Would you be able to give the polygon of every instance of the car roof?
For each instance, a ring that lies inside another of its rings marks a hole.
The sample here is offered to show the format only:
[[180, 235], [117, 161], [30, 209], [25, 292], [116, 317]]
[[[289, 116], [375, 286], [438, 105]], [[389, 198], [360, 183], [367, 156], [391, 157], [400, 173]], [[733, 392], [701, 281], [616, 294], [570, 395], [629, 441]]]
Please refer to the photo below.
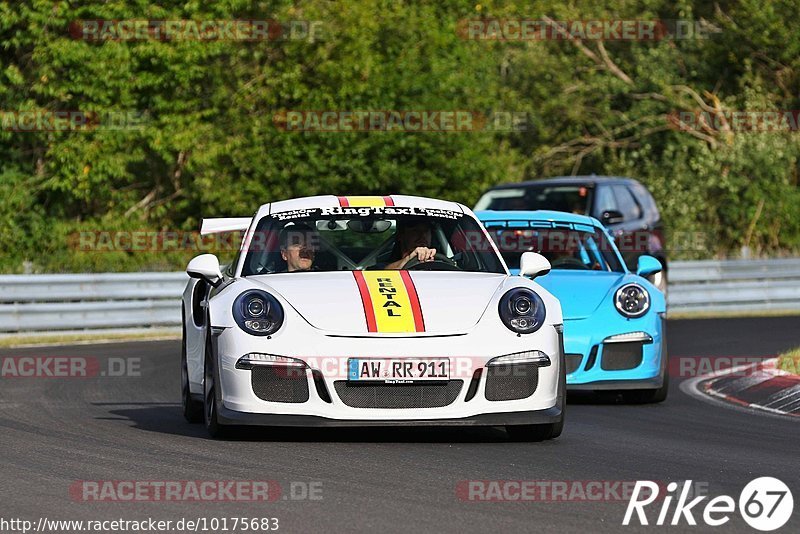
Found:
[[548, 210], [482, 210], [474, 213], [481, 221], [485, 222], [518, 220], [548, 222], [571, 223], [590, 225], [602, 229], [603, 227], [599, 221], [593, 217], [565, 212]]
[[265, 215], [300, 209], [328, 208], [339, 207], [380, 207], [384, 206], [409, 207], [446, 210], [464, 213], [470, 213], [469, 209], [456, 202], [417, 196], [403, 195], [368, 196], [353, 196], [319, 195], [278, 201], [261, 205], [255, 217], [260, 218]]
[[639, 183], [637, 180], [626, 177], [600, 176], [596, 175], [587, 175], [583, 176], [566, 176], [546, 178], [521, 182], [501, 184], [492, 187], [488, 190], [505, 189], [509, 189], [542, 185], [595, 185], [598, 183], [607, 183], [611, 184], [620, 183]]

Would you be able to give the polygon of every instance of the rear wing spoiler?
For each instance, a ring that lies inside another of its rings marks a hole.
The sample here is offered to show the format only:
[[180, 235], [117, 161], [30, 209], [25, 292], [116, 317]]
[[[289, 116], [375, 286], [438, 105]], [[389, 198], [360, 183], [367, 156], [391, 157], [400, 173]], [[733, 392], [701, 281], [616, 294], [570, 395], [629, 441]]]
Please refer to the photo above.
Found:
[[246, 217], [244, 218], [211, 218], [203, 219], [202, 222], [200, 234], [205, 235], [228, 232], [243, 231], [247, 230], [251, 224], [252, 218]]

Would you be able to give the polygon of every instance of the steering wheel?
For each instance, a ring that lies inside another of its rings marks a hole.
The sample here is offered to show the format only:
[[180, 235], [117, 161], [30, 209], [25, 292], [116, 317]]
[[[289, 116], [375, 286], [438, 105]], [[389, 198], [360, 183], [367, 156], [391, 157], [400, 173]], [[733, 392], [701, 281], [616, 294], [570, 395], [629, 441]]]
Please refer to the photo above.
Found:
[[450, 271], [461, 270], [454, 260], [441, 253], [436, 253], [433, 260], [424, 262], [420, 261], [417, 256], [411, 259], [402, 268], [408, 270], [425, 270], [429, 271], [436, 270], [441, 270]]
[[573, 257], [566, 256], [555, 260], [551, 264], [551, 268], [557, 268], [563, 266], [566, 268], [578, 268], [588, 270], [588, 267], [580, 260]]

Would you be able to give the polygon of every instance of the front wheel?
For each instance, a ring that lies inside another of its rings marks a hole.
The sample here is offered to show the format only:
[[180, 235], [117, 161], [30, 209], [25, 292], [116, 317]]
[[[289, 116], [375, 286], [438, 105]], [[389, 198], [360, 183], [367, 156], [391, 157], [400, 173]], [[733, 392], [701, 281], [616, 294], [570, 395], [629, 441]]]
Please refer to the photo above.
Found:
[[181, 380], [182, 402], [183, 415], [189, 423], [199, 423], [203, 421], [203, 403], [193, 398], [190, 391], [188, 373], [188, 364], [186, 350], [185, 334], [182, 343], [181, 366]]
[[209, 331], [206, 345], [204, 371], [204, 383], [203, 410], [205, 427], [207, 431], [212, 438], [223, 438], [226, 432], [226, 427], [218, 422], [217, 399], [216, 385], [217, 383], [217, 377], [214, 354], [213, 354]]
[[662, 331], [664, 338], [662, 342], [661, 373], [662, 381], [662, 386], [656, 389], [638, 390], [623, 391], [623, 400], [629, 403], [638, 404], [661, 403], [667, 399], [669, 388], [669, 361], [664, 332]]
[[669, 374], [665, 373], [663, 377], [663, 383], [661, 387], [656, 389], [640, 390], [632, 390], [623, 392], [623, 398], [627, 403], [636, 404], [642, 404], [659, 403], [665, 401], [668, 395], [669, 383]]
[[562, 347], [560, 359], [560, 371], [557, 400], [557, 405], [560, 409], [560, 415], [558, 420], [553, 423], [528, 425], [510, 425], [506, 426], [506, 430], [510, 438], [515, 441], [527, 441], [538, 442], [557, 438], [562, 434], [564, 426], [566, 405], [566, 372], [564, 352]]

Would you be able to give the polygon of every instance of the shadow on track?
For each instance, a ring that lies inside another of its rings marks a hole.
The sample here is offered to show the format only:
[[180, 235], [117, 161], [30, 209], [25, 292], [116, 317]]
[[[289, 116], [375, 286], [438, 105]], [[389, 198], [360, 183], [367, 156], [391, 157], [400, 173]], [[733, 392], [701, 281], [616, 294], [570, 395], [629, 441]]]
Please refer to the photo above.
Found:
[[[227, 441], [261, 442], [335, 442], [350, 443], [354, 442], [387, 443], [511, 443], [503, 427], [424, 427], [338, 427], [334, 428], [316, 427], [243, 427], [232, 427]], [[202, 425], [187, 423], [182, 415], [180, 405], [173, 403], [94, 403], [95, 406], [109, 407], [108, 417], [98, 417], [99, 420], [120, 421], [131, 421], [134, 428], [151, 432], [209, 439]], [[568, 394], [568, 404], [579, 405], [607, 405], [626, 404], [619, 393], [611, 392], [593, 392], [575, 391]], [[567, 410], [567, 427], [571, 416]], [[659, 405], [642, 405], [654, 407]]]
[[[231, 427], [232, 431], [228, 441], [327, 442], [467, 443], [476, 443], [509, 442], [508, 437], [504, 430], [498, 427], [348, 427], [329, 428], [300, 427]], [[202, 425], [187, 423], [182, 416], [180, 407], [173, 404], [129, 403], [121, 404], [116, 409], [114, 404], [96, 403], [97, 406], [110, 406], [109, 417], [98, 417], [97, 420], [132, 421], [134, 428], [152, 432], [210, 439]]]
[[620, 392], [614, 391], [570, 391], [568, 394], [568, 404], [581, 405], [631, 405], [632, 403], [626, 402]]

